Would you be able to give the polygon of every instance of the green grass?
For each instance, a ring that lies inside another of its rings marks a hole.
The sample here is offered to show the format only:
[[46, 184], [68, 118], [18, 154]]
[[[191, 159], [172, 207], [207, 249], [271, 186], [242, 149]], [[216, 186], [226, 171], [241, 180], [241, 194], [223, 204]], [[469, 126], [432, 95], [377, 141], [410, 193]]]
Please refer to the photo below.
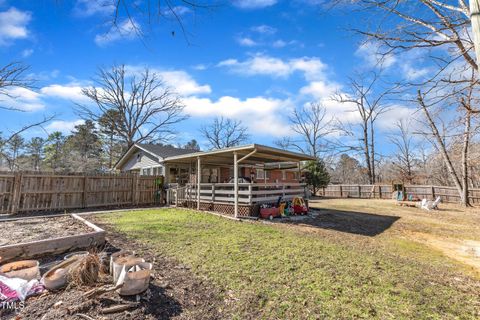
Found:
[[423, 255], [417, 260], [413, 254], [401, 254], [402, 250], [425, 250], [406, 242], [399, 242], [399, 250], [390, 250], [388, 246], [366, 237], [361, 237], [333, 231], [307, 232], [301, 228], [257, 223], [241, 223], [202, 213], [172, 209], [128, 212], [103, 216], [99, 219], [118, 231], [149, 245], [153, 251], [170, 256], [187, 265], [199, 276], [204, 275], [222, 289], [233, 317], [241, 319], [249, 317], [269, 319], [276, 318], [302, 319], [331, 318], [429, 319], [478, 319], [480, 315], [479, 281], [452, 269], [450, 264], [443, 265], [439, 256], [435, 254], [436, 263], [429, 263], [430, 256]]

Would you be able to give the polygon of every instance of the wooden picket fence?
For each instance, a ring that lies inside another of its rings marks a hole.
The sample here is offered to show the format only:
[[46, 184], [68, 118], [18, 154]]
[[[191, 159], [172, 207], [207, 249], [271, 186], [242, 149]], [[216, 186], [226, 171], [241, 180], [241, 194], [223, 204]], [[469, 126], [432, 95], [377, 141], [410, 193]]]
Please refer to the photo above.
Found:
[[[393, 190], [391, 185], [330, 185], [319, 191], [319, 195], [327, 197], [338, 198], [365, 198], [392, 199]], [[407, 195], [411, 195], [420, 199], [426, 198], [432, 200], [439, 196], [441, 197], [443, 202], [448, 203], [460, 203], [460, 197], [455, 187], [424, 185], [407, 185], [405, 187]], [[469, 198], [472, 204], [480, 204], [480, 189], [469, 189]]]
[[68, 209], [80, 209], [102, 207], [147, 205], [160, 204], [161, 190], [163, 178], [156, 176], [140, 176], [132, 174], [110, 175], [63, 175], [39, 173], [15, 173], [13, 174], [0, 174], [0, 214], [11, 213], [19, 213], [37, 211], [62, 211]]

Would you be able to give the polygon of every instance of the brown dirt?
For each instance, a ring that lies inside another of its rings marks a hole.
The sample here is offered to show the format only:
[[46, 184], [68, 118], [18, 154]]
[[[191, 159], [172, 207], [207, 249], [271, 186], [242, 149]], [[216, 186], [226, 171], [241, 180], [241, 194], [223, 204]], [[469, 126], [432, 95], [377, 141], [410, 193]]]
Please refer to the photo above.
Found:
[[[229, 318], [224, 313], [225, 305], [222, 292], [204, 280], [194, 276], [188, 268], [171, 259], [152, 253], [149, 248], [117, 234], [109, 233], [106, 251], [114, 251], [119, 249], [132, 250], [149, 262], [153, 262], [154, 270], [149, 289], [139, 296], [139, 303], [137, 307], [127, 311], [106, 315], [101, 315], [101, 309], [107, 307], [119, 304], [137, 302], [136, 297], [120, 297], [116, 292], [110, 292], [90, 301], [82, 295], [92, 287], [78, 288], [72, 288], [55, 292], [49, 292], [43, 295], [26, 299], [25, 308], [16, 312], [0, 310], [0, 319], [23, 319], [27, 320], [40, 319], [44, 320], [71, 319], [83, 319], [75, 313], [83, 314], [95, 319], [218, 319]], [[107, 283], [111, 285], [111, 277], [108, 275], [101, 278], [97, 286]], [[58, 306], [53, 306], [60, 301], [63, 302]]]
[[70, 216], [64, 216], [60, 217], [38, 218], [7, 221], [0, 221], [0, 229], [9, 231], [0, 233], [0, 246], [4, 245], [15, 244], [67, 236], [77, 235], [94, 231], [83, 223]]
[[441, 252], [446, 256], [475, 268], [480, 272], [480, 241], [468, 240], [463, 240], [448, 238], [441, 238], [424, 233], [414, 232], [410, 232], [408, 238], [425, 244]]

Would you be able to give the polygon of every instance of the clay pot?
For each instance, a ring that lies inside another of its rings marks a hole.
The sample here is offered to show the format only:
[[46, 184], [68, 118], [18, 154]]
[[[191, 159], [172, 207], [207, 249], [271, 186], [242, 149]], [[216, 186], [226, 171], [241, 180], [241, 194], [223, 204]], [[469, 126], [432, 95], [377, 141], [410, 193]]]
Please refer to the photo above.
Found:
[[40, 278], [39, 262], [36, 260], [22, 260], [24, 261], [19, 261], [6, 264], [0, 267], [0, 273], [3, 273], [6, 277], [11, 278], [20, 278], [29, 281], [33, 279], [37, 279]]
[[67, 254], [64, 256], [64, 260], [66, 260], [74, 256], [79, 256], [84, 257], [82, 256], [86, 256], [90, 253], [87, 251], [77, 251], [79, 252], [74, 252]]
[[42, 282], [47, 290], [57, 290], [67, 285], [67, 280], [68, 270], [79, 262], [81, 256], [73, 256], [65, 261], [61, 262], [46, 272], [42, 278]]

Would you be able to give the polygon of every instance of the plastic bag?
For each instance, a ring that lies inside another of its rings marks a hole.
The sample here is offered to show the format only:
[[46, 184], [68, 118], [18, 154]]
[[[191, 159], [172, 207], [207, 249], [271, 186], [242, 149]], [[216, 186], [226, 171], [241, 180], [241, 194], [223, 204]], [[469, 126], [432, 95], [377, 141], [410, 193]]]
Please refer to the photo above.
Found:
[[43, 285], [40, 284], [38, 280], [34, 279], [29, 281], [18, 278], [8, 278], [0, 275], [0, 302], [13, 302], [18, 300], [23, 301], [29, 296], [39, 293], [43, 292], [45, 290]]

